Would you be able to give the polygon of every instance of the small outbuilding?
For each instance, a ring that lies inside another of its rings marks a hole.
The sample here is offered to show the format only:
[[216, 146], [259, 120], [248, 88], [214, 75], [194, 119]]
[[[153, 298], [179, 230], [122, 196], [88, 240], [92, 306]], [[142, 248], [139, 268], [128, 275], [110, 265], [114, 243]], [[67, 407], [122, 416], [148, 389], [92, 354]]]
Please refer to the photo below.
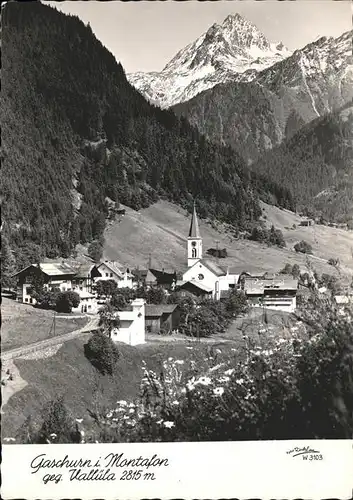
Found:
[[180, 310], [177, 304], [163, 304], [157, 305], [147, 304], [145, 307], [145, 321], [146, 331], [149, 333], [159, 333], [161, 329], [170, 330], [174, 330], [179, 327], [180, 317]]

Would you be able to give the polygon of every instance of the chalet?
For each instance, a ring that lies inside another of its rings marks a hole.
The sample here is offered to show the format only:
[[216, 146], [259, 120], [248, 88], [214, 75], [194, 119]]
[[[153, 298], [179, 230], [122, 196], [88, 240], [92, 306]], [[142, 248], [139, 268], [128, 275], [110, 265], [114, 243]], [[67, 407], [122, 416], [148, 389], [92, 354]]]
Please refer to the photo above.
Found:
[[129, 271], [124, 269], [118, 262], [110, 261], [105, 261], [95, 266], [95, 272], [97, 273], [95, 277], [95, 281], [106, 280], [114, 280], [117, 284], [119, 288], [133, 288], [133, 275]]
[[306, 227], [308, 227], [314, 225], [314, 220], [310, 219], [307, 219], [300, 221], [299, 226]]
[[270, 279], [265, 277], [261, 279], [250, 277], [245, 278], [243, 288], [249, 304], [254, 307], [263, 307], [288, 312], [294, 312], [296, 305], [296, 298], [298, 286], [298, 280], [292, 278], [292, 276], [283, 276]]
[[172, 289], [175, 285], [177, 278], [176, 272], [165, 272], [164, 269], [160, 271], [156, 269], [149, 269], [145, 278], [145, 283], [147, 287], [160, 286], [166, 289]]
[[17, 281], [17, 301], [25, 303], [30, 303], [34, 305], [37, 302], [29, 295], [29, 291], [33, 283], [37, 280], [43, 281], [45, 287], [49, 289], [53, 288], [57, 288], [64, 292], [72, 289], [72, 283], [76, 275], [76, 270], [64, 263], [58, 263], [52, 262], [50, 263], [43, 263], [33, 264], [14, 274], [13, 276]]
[[97, 314], [98, 312], [99, 306], [96, 299], [96, 296], [86, 290], [81, 290], [75, 290], [75, 292], [79, 294], [80, 299], [80, 303], [79, 304], [76, 308], [72, 307], [72, 312], [84, 313], [91, 314]]
[[165, 329], [169, 331], [176, 329], [179, 325], [180, 317], [180, 310], [177, 304], [166, 304], [154, 305], [148, 304], [145, 308], [145, 319], [146, 331], [150, 333], [159, 333], [161, 329]]

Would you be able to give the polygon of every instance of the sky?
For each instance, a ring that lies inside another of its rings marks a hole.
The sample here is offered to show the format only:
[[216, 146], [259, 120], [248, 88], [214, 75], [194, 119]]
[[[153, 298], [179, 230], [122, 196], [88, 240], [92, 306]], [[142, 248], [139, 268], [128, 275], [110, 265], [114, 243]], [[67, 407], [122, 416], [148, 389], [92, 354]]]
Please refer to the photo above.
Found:
[[85, 24], [89, 23], [95, 35], [123, 66], [127, 73], [141, 71], [160, 71], [174, 56], [181, 49], [204, 33], [214, 23], [221, 24], [228, 14], [238, 13], [255, 24], [270, 41], [283, 42], [291, 51], [300, 48], [322, 36], [339, 36], [352, 28], [352, 5], [350, 0], [307, 0], [285, 1], [224, 0], [200, 2], [195, 0], [183, 1], [156, 1], [122, 2], [118, 1], [102, 2], [91, 0], [85, 1], [42, 2], [52, 5], [66, 14], [77, 15]]

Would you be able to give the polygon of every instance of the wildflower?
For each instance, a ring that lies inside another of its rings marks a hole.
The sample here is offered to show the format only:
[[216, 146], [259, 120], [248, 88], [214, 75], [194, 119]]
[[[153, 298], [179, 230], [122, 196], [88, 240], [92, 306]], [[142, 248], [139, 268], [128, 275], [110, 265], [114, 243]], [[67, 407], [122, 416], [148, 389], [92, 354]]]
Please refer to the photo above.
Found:
[[134, 413], [135, 411], [135, 409], [131, 408], [129, 411], [129, 413]]
[[211, 372], [216, 370], [225, 364], [223, 363], [218, 363], [220, 364], [216, 365], [209, 370]]
[[220, 377], [219, 382], [224, 383], [226, 383], [230, 381], [230, 378], [226, 376], [222, 377]]
[[117, 401], [117, 404], [119, 404], [123, 406], [127, 405], [127, 402], [125, 400], [124, 400]]
[[136, 405], [134, 403], [130, 403], [129, 406], [130, 408], [134, 408]]
[[175, 402], [174, 400], [172, 404], [175, 405], [179, 405], [180, 404], [179, 401], [175, 400]]
[[172, 361], [173, 359], [174, 358], [170, 357], [169, 356], [168, 361]]
[[161, 419], [157, 421], [157, 422], [155, 423], [159, 425], [163, 423], [163, 420]]
[[218, 387], [214, 389], [213, 390], [214, 395], [219, 396], [221, 396], [224, 392], [224, 388], [222, 387]]
[[242, 378], [238, 379], [235, 381], [235, 382], [240, 385], [242, 385], [244, 383], [244, 379]]
[[211, 383], [211, 379], [209, 377], [203, 376], [204, 377], [200, 377], [196, 383], [203, 385], [209, 385]]
[[51, 433], [50, 436], [53, 440], [54, 439], [57, 437], [57, 434], [55, 433]]
[[193, 350], [193, 347], [186, 347], [186, 349]]
[[4, 441], [8, 442], [13, 441], [15, 441], [15, 438], [11, 437], [8, 437], [4, 438]]
[[76, 418], [76, 422], [81, 423], [82, 423], [83, 419], [81, 418]]
[[232, 368], [227, 370], [223, 373], [226, 375], [232, 375], [234, 372], [235, 370], [236, 369]]
[[175, 424], [174, 422], [170, 421], [165, 421], [163, 424], [164, 426], [168, 428], [172, 428]]
[[111, 411], [106, 415], [106, 418], [111, 418], [113, 414]]
[[184, 364], [184, 360], [177, 360], [176, 359], [175, 364], [180, 364], [180, 365]]

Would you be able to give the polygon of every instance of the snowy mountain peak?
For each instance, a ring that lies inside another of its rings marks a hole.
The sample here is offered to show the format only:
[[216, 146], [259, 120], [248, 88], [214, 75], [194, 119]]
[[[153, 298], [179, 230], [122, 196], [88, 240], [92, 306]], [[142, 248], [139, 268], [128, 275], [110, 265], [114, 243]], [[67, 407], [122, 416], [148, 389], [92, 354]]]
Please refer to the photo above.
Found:
[[247, 81], [253, 78], [260, 71], [287, 57], [291, 54], [283, 44], [271, 42], [263, 35], [255, 25], [238, 14], [233, 14], [226, 17], [222, 24], [214, 24], [203, 34], [197, 39], [178, 52], [160, 73], [138, 73], [127, 75], [130, 81], [146, 98], [162, 107], [169, 107], [177, 103], [188, 100], [197, 94], [220, 83], [224, 83], [228, 81]]

